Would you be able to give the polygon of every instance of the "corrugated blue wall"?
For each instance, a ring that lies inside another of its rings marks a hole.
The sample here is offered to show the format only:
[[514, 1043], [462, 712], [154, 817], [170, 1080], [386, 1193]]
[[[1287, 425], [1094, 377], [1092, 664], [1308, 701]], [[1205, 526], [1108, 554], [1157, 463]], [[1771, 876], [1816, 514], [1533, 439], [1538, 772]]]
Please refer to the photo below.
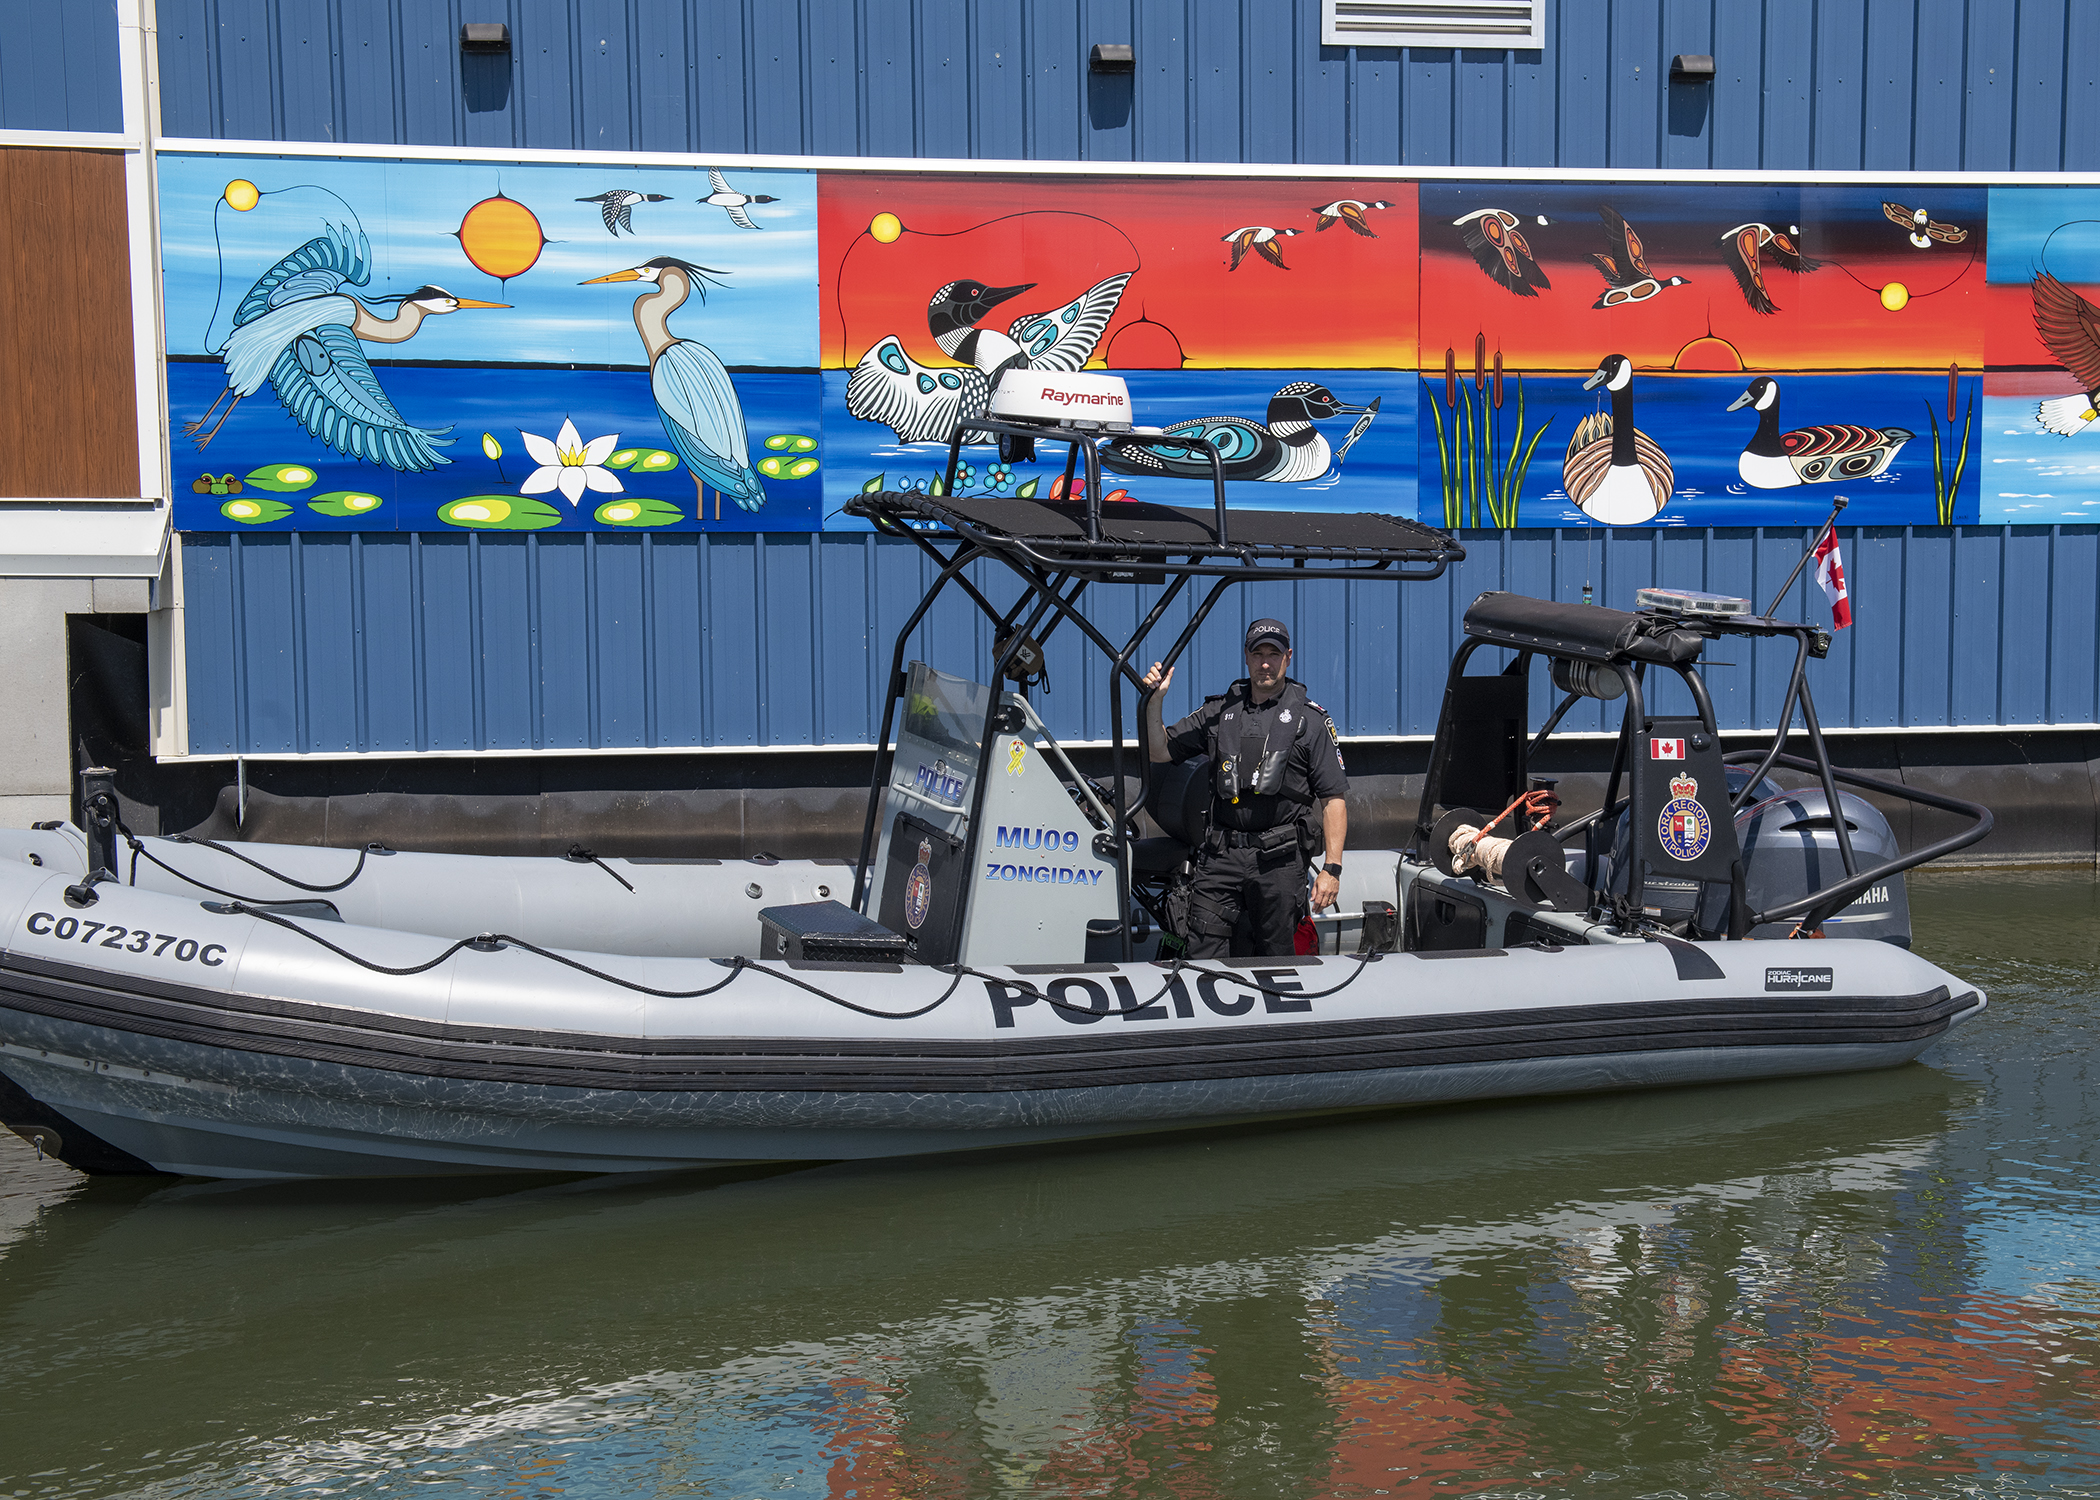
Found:
[[[1317, 0], [160, 0], [161, 128], [170, 136], [449, 146], [1148, 161], [1827, 170], [2100, 170], [2100, 3], [2070, 0], [1552, 0], [1545, 52], [1320, 48]], [[914, 601], [924, 567], [914, 552], [865, 537], [310, 536], [190, 537], [186, 554], [193, 752], [866, 742], [890, 632]], [[1830, 722], [1863, 726], [2095, 722], [2099, 543], [2089, 527], [1847, 532], [1861, 621], [1815, 678]], [[1577, 598], [1585, 575], [1613, 605], [1650, 580], [1742, 592], [1769, 589], [1799, 551], [1798, 534], [1676, 529], [1590, 542], [1580, 533], [1472, 539], [1473, 559], [1436, 586], [1308, 589], [1300, 601], [1251, 590], [1235, 611], [1284, 613], [1301, 627], [1300, 675], [1336, 704], [1350, 734], [1427, 733], [1462, 603], [1489, 585]], [[0, 129], [116, 129], [114, 9], [106, 0], [0, 0]], [[1063, 735], [1100, 736], [1099, 670], [1062, 644], [1046, 703]], [[1730, 648], [1739, 664], [1711, 674], [1726, 722], [1748, 726], [1774, 711], [1782, 665]], [[516, 41], [508, 61], [462, 59], [456, 41], [462, 20], [504, 20]], [[1234, 633], [1219, 622], [1175, 691], [1231, 675]], [[1090, 78], [1085, 50], [1103, 40], [1135, 44], [1134, 79]], [[1711, 89], [1669, 84], [1666, 65], [1677, 52], [1713, 53], [1720, 73]]]
[[[870, 743], [892, 638], [932, 575], [915, 547], [871, 536], [329, 535], [194, 535], [184, 540], [192, 749], [197, 754]], [[1852, 528], [1842, 533], [1858, 621], [1810, 671], [1827, 727], [2100, 722], [2100, 673], [2092, 606], [2100, 576], [2100, 527]], [[1351, 735], [1430, 734], [1464, 606], [1486, 588], [1578, 600], [1587, 579], [1597, 602], [1630, 608], [1635, 588], [1652, 583], [1755, 595], [1764, 607], [1807, 541], [1804, 531], [1670, 528], [1641, 532], [1534, 531], [1468, 537], [1469, 558], [1436, 583], [1268, 583], [1239, 587], [1208, 621], [1171, 691], [1173, 714], [1240, 673], [1238, 644], [1245, 621], [1266, 614], [1290, 620], [1298, 647], [1294, 670]], [[1052, 640], [1045, 714], [1062, 739], [1106, 738], [1105, 668], [1068, 627]], [[1708, 676], [1723, 728], [1770, 727], [1791, 654], [1724, 641]], [[990, 629], [954, 589], [912, 642], [911, 655], [980, 679], [989, 669]], [[1156, 590], [1099, 586], [1088, 611], [1107, 633], [1128, 632]], [[1827, 620], [1821, 597], [1803, 580], [1781, 613]], [[979, 581], [997, 603], [1013, 597], [1002, 570], [979, 568]], [[1190, 615], [1186, 595], [1152, 637], [1164, 647]], [[1586, 706], [1569, 728], [1604, 729], [1601, 713]]]
[[[1315, 0], [269, 0], [159, 0], [163, 130], [175, 136], [424, 145], [1042, 159], [1678, 168], [2076, 170], [2100, 169], [2100, 5], [2071, 0], [1551, 0], [1544, 52], [1319, 47]], [[0, 0], [0, 129], [116, 130], [119, 117], [112, 0]], [[516, 43], [507, 65], [460, 58], [456, 40], [462, 19], [507, 22]], [[1098, 41], [1132, 42], [1139, 68], [1130, 80], [1089, 78], [1085, 51]], [[1719, 74], [1711, 90], [1668, 83], [1668, 60], [1682, 51], [1715, 55]]]
[[0, 130], [118, 132], [122, 127], [116, 0], [0, 0]]
[[[2100, 168], [2100, 6], [2077, 0], [1552, 0], [1545, 52], [1321, 48], [1316, 0], [516, 0], [160, 0], [163, 129], [177, 136], [573, 149], [1163, 161], [1691, 168], [2063, 170]], [[506, 21], [515, 40], [512, 65], [485, 73], [456, 49], [461, 20]], [[1135, 78], [1089, 78], [1084, 59], [1092, 42], [1133, 43]], [[1674, 53], [1712, 53], [1719, 71], [1711, 90], [1668, 83]]]

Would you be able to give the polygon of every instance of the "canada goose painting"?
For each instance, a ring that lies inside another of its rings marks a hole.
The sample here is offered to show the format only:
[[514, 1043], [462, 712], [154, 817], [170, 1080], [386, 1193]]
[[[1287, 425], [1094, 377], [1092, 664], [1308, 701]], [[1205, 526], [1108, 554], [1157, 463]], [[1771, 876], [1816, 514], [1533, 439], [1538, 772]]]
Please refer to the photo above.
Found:
[[1610, 393], [1610, 411], [1590, 414], [1575, 428], [1563, 464], [1563, 485], [1570, 499], [1589, 517], [1606, 525], [1632, 525], [1651, 521], [1669, 502], [1675, 480], [1670, 459], [1660, 446], [1634, 426], [1632, 395], [1633, 365], [1623, 354], [1607, 355], [1582, 388], [1591, 392], [1601, 387]]

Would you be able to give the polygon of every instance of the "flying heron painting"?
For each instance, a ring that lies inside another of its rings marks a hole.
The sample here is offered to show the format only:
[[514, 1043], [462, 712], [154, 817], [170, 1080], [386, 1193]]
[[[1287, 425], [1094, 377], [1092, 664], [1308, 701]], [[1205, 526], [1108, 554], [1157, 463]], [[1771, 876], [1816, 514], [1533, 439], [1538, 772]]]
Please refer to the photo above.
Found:
[[723, 274], [673, 257], [660, 257], [641, 265], [587, 280], [584, 285], [638, 281], [655, 284], [634, 301], [633, 318], [649, 358], [651, 387], [664, 429], [692, 476], [703, 509], [709, 485], [717, 491], [717, 520], [723, 493], [741, 508], [754, 513], [764, 505], [767, 497], [749, 457], [747, 427], [740, 402], [723, 361], [706, 345], [670, 334], [667, 318], [698, 289], [703, 299], [710, 277]]
[[436, 286], [424, 286], [392, 300], [397, 304], [393, 317], [383, 317], [341, 288], [369, 283], [372, 257], [366, 235], [330, 226], [268, 269], [242, 298], [221, 351], [228, 385], [204, 416], [183, 429], [201, 451], [217, 434], [238, 403], [269, 381], [287, 411], [313, 436], [337, 452], [399, 471], [426, 471], [451, 461], [435, 451], [450, 429], [422, 429], [405, 422], [382, 388], [359, 342], [400, 343], [414, 336], [427, 316], [509, 306], [457, 297]]

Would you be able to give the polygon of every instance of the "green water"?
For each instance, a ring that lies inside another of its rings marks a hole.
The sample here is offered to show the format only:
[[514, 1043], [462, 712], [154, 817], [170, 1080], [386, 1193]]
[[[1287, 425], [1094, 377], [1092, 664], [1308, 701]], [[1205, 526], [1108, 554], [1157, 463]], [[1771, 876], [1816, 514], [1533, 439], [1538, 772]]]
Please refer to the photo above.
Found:
[[249, 1187], [85, 1179], [0, 1143], [0, 1496], [1246, 1496], [2100, 1496], [2100, 1145], [2091, 1057], [2100, 975], [2100, 895], [2088, 874], [1918, 878], [1912, 887], [1923, 953], [1990, 990], [1994, 1008], [1913, 1066], [1874, 1075], [1433, 1111], [1053, 1152], [642, 1181]]

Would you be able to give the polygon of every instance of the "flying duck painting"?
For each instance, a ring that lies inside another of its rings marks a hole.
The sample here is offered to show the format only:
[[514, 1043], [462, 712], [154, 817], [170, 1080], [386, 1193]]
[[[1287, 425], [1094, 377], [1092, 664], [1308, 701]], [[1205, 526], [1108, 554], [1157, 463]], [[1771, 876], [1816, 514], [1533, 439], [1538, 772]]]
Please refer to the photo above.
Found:
[[1232, 245], [1231, 259], [1227, 270], [1237, 270], [1244, 256], [1250, 249], [1280, 269], [1290, 269], [1283, 259], [1279, 239], [1302, 233], [1294, 228], [1277, 229], [1267, 226], [1246, 226], [1222, 236], [1220, 241]]
[[1376, 234], [1366, 222], [1365, 215], [1368, 210], [1385, 210], [1396, 206], [1391, 202], [1383, 200], [1371, 201], [1343, 199], [1311, 210], [1318, 216], [1314, 232], [1322, 232], [1340, 223], [1359, 236], [1377, 238]]
[[1746, 484], [1758, 489], [1784, 489], [1806, 484], [1870, 478], [1885, 472], [1914, 433], [1899, 427], [1875, 428], [1852, 424], [1829, 424], [1781, 432], [1779, 426], [1779, 384], [1771, 377], [1759, 376], [1726, 409], [1731, 412], [1752, 406], [1758, 413], [1760, 424], [1738, 458], [1738, 472]]
[[649, 193], [626, 189], [615, 189], [596, 195], [579, 198], [574, 201], [598, 204], [608, 232], [616, 238], [622, 228], [631, 235], [635, 233], [632, 222], [632, 210], [640, 204], [670, 201], [666, 195]]
[[1650, 521], [1667, 505], [1675, 483], [1671, 460], [1655, 442], [1634, 427], [1631, 390], [1633, 367], [1625, 355], [1608, 355], [1582, 387], [1586, 392], [1603, 386], [1611, 395], [1610, 411], [1591, 414], [1576, 427], [1563, 462], [1563, 483], [1566, 494], [1585, 514], [1606, 525], [1630, 525]]
[[732, 224], [741, 229], [754, 230], [762, 227], [749, 216], [748, 210], [751, 205], [773, 203], [779, 201], [775, 196], [761, 194], [753, 195], [743, 193], [732, 188], [721, 170], [710, 168], [708, 174], [711, 191], [709, 195], [698, 200], [699, 204], [723, 208]]
[[1755, 222], [1736, 226], [1719, 236], [1723, 259], [1736, 280], [1751, 310], [1768, 316], [1778, 310], [1769, 295], [1763, 273], [1765, 262], [1798, 275], [1819, 269], [1821, 263], [1803, 256], [1799, 248], [1799, 227], [1790, 225], [1783, 232], [1769, 225]]
[[[1550, 281], [1538, 264], [1531, 247], [1519, 227], [1522, 222], [1517, 214], [1501, 209], [1485, 209], [1470, 213], [1451, 222], [1463, 232], [1464, 244], [1482, 271], [1498, 284], [1519, 297], [1536, 297], [1539, 290], [1552, 287]], [[1546, 216], [1535, 216], [1539, 227], [1549, 224]]]
[[2083, 388], [2083, 393], [2039, 402], [2036, 418], [2047, 431], [2068, 437], [2088, 430], [2100, 417], [2100, 308], [2046, 272], [2036, 276], [2031, 289], [2034, 322], [2041, 341]]
[[1590, 258], [1607, 281], [1607, 290], [1592, 304], [1595, 309], [1615, 308], [1648, 300], [1663, 290], [1687, 284], [1686, 278], [1675, 275], [1665, 278], [1656, 277], [1646, 263], [1640, 236], [1613, 207], [1604, 204], [1598, 212], [1610, 247], [1606, 253], [1593, 253]]

